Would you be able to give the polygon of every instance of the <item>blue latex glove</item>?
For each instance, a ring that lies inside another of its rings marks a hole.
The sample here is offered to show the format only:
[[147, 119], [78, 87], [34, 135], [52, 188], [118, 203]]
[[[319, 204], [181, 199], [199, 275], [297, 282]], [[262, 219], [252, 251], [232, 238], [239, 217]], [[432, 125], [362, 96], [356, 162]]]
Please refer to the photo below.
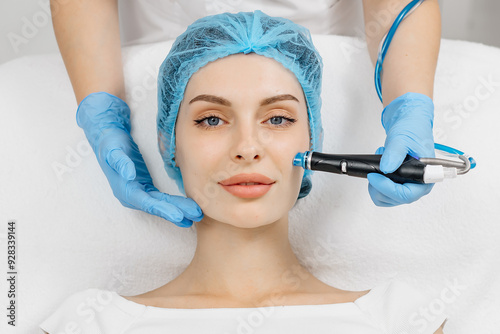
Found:
[[106, 176], [115, 196], [124, 206], [146, 212], [163, 218], [181, 227], [190, 227], [194, 221], [200, 221], [203, 217], [202, 211], [196, 202], [189, 198], [162, 193], [154, 186], [150, 175], [140, 152], [130, 133], [130, 110], [127, 104], [119, 98], [106, 92], [90, 93], [80, 104], [76, 114], [77, 123], [83, 130], [96, 156], [100, 166]]
[[[384, 108], [382, 115], [382, 123], [387, 135], [385, 146], [378, 149], [376, 154], [383, 154], [381, 159], [380, 168], [383, 173], [392, 173], [400, 166], [407, 154], [416, 157], [435, 157], [433, 131], [434, 105], [432, 99], [423, 94], [415, 93], [407, 93], [395, 99]], [[369, 183], [369, 193], [374, 203], [378, 206], [389, 207], [414, 202], [431, 191], [433, 184], [413, 184], [409, 183], [399, 184], [380, 174], [371, 173], [367, 175]]]

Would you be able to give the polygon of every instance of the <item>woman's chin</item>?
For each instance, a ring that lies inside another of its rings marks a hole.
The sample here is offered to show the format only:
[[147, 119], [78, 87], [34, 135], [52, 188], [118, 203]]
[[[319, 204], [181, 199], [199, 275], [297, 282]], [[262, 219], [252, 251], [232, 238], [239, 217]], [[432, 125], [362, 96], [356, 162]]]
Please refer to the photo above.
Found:
[[205, 212], [205, 216], [200, 223], [215, 224], [222, 224], [229, 225], [235, 227], [244, 229], [249, 228], [256, 228], [273, 224], [282, 218], [287, 215], [285, 214], [278, 217], [275, 212], [271, 213], [267, 212], [263, 212], [260, 214], [250, 214], [247, 212], [240, 211], [240, 212], [229, 213], [226, 215], [214, 214], [216, 215], [211, 215]]

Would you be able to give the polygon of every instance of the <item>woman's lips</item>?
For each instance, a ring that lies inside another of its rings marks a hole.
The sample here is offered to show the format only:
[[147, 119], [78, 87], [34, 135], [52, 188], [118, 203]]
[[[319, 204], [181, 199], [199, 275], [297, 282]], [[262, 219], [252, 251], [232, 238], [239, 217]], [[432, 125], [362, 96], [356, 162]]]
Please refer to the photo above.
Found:
[[224, 188], [224, 189], [233, 195], [242, 198], [257, 198], [262, 196], [266, 194], [270, 189], [275, 182], [271, 179], [261, 174], [239, 174], [218, 183]]
[[266, 194], [270, 189], [274, 183], [272, 184], [268, 184], [246, 185], [221, 185], [224, 189], [235, 196], [242, 198], [257, 198], [262, 196]]

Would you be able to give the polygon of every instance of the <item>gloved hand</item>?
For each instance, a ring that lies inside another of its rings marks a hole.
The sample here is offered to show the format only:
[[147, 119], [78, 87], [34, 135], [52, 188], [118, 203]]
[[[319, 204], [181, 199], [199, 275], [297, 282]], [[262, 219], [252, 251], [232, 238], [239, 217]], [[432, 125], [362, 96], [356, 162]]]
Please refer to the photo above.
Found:
[[203, 217], [202, 211], [196, 202], [189, 198], [162, 193], [154, 186], [150, 175], [138, 147], [130, 135], [130, 110], [127, 104], [119, 98], [105, 92], [91, 93], [82, 100], [78, 108], [76, 117], [77, 123], [83, 130], [96, 156], [100, 166], [106, 176], [115, 196], [124, 206], [134, 209], [141, 210], [168, 220], [181, 227], [190, 227], [194, 221], [200, 221]]
[[[432, 99], [421, 93], [407, 93], [395, 99], [384, 108], [382, 115], [382, 123], [387, 135], [385, 146], [378, 149], [376, 154], [383, 154], [381, 159], [380, 170], [385, 173], [392, 173], [400, 166], [407, 154], [416, 157], [435, 157], [433, 131], [434, 105]], [[371, 173], [367, 175], [369, 183], [369, 193], [373, 202], [378, 206], [389, 207], [414, 202], [431, 191], [433, 184], [414, 184], [410, 183], [398, 184], [386, 177], [376, 173]]]

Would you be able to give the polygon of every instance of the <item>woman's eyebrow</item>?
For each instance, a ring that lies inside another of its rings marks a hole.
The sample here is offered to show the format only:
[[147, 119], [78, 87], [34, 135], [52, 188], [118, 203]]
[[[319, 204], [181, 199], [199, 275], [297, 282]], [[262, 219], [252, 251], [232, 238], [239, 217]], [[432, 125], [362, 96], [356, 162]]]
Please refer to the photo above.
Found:
[[[213, 95], [206, 94], [202, 94], [193, 98], [189, 103], [190, 104], [197, 101], [204, 101], [219, 104], [226, 106], [231, 106], [231, 102], [221, 97]], [[265, 106], [279, 101], [290, 100], [294, 100], [298, 102], [300, 101], [296, 97], [290, 94], [282, 94], [278, 95], [264, 99], [260, 102], [260, 106]]]
[[268, 105], [279, 101], [290, 100], [294, 100], [298, 102], [300, 101], [294, 96], [290, 94], [280, 94], [282, 95], [278, 95], [271, 97], [267, 98], [261, 101], [260, 106]]
[[221, 97], [215, 96], [214, 95], [202, 94], [203, 95], [199, 95], [192, 99], [189, 103], [190, 104], [197, 101], [205, 101], [213, 103], [220, 104], [226, 106], [231, 106], [231, 103], [227, 100]]

